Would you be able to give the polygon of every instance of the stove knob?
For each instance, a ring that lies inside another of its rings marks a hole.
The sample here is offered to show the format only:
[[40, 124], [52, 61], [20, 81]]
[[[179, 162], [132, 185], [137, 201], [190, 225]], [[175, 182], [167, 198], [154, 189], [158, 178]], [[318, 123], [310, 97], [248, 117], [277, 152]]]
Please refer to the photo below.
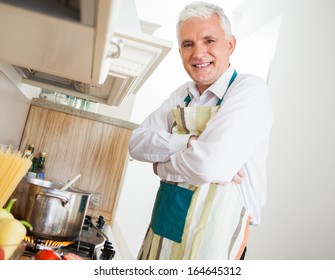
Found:
[[105, 220], [103, 216], [99, 216], [97, 223], [97, 227], [100, 229], [104, 229], [103, 228], [105, 224]]
[[105, 241], [104, 244], [104, 248], [109, 249], [113, 249], [112, 242], [108, 241]]
[[104, 246], [101, 250], [102, 253], [101, 254], [99, 258], [101, 260], [111, 260], [113, 259], [115, 255], [115, 251], [113, 249], [112, 243], [108, 241], [105, 241]]
[[88, 215], [86, 215], [84, 220], [84, 224], [91, 225], [92, 223], [92, 217]]
[[92, 227], [92, 217], [87, 215], [86, 214], [84, 221], [83, 228], [84, 230], [88, 230], [91, 225]]

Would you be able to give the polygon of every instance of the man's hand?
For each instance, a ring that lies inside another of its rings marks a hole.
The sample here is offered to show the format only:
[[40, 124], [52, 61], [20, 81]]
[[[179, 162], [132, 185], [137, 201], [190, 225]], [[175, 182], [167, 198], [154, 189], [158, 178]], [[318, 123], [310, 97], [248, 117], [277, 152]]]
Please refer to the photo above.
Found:
[[233, 177], [232, 181], [238, 184], [241, 184], [245, 176], [245, 173], [242, 167], [234, 177]]
[[191, 135], [188, 140], [187, 144], [187, 148], [193, 147], [192, 146], [192, 142], [197, 140], [198, 138], [198, 136], [192, 135]]
[[154, 163], [153, 164], [153, 172], [157, 175], [158, 175], [157, 170], [157, 168], [158, 162]]
[[[244, 172], [243, 168], [241, 168], [236, 175], [232, 178], [231, 182], [233, 182], [237, 184], [241, 184], [242, 183], [245, 176], [245, 172]], [[226, 182], [220, 182], [217, 184], [222, 185], [226, 184], [224, 183]]]

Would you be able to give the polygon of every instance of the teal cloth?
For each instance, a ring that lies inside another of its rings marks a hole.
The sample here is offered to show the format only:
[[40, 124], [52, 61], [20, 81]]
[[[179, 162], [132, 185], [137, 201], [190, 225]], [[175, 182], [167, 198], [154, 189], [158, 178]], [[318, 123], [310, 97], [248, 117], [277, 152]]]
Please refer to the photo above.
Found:
[[150, 225], [154, 233], [163, 237], [167, 238], [176, 242], [181, 243], [187, 214], [193, 195], [193, 191], [165, 182], [161, 181], [159, 189], [157, 193], [152, 214], [151, 221]]

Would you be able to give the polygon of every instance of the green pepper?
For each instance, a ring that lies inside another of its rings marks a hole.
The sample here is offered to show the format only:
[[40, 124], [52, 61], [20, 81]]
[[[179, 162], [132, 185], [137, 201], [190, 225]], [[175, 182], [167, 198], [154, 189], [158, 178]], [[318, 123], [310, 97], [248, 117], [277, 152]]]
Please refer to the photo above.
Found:
[[[16, 200], [17, 199], [12, 199], [5, 208], [1, 209], [0, 215], [0, 247], [3, 246], [4, 253], [5, 259], [9, 259], [17, 248], [21, 243], [23, 239], [27, 232], [26, 226], [27, 227], [32, 230], [32, 226], [28, 222], [24, 221], [20, 221], [14, 218], [14, 217], [10, 212], [11, 209]], [[7, 246], [11, 244], [13, 246]]]

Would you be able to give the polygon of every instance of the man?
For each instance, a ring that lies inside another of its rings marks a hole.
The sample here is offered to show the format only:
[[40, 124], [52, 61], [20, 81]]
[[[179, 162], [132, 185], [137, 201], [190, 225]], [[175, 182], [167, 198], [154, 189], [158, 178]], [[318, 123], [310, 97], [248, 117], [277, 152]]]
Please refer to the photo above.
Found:
[[184, 68], [193, 81], [185, 83], [177, 89], [133, 132], [129, 150], [132, 157], [137, 160], [153, 163], [153, 171], [162, 179], [156, 198], [149, 228], [138, 256], [139, 259], [242, 259], [247, 243], [249, 224], [256, 225], [261, 222], [260, 211], [266, 201], [266, 160], [270, 129], [272, 124], [272, 112], [270, 99], [265, 82], [254, 75], [239, 74], [229, 63], [237, 41], [231, 32], [229, 21], [220, 7], [204, 2], [195, 2], [188, 5], [181, 11], [177, 27], [177, 35], [180, 53]]

